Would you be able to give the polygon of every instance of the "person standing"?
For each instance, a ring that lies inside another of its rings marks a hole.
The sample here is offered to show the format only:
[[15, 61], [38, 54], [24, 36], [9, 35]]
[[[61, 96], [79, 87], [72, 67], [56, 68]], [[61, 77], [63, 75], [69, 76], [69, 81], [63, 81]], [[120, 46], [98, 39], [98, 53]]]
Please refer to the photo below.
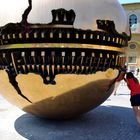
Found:
[[131, 105], [133, 108], [134, 113], [138, 123], [140, 124], [140, 109], [139, 111], [140, 103], [140, 85], [138, 79], [134, 76], [132, 72], [128, 72], [126, 75], [126, 80], [124, 77], [125, 82], [126, 82], [128, 87], [130, 90], [130, 96], [131, 94], [130, 99]]
[[139, 74], [139, 68], [137, 68], [137, 77]]

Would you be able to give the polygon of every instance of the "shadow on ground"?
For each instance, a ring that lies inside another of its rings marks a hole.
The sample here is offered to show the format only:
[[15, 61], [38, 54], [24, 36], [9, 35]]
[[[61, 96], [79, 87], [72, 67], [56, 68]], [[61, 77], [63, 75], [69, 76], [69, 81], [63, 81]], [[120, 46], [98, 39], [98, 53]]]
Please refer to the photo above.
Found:
[[15, 122], [15, 128], [18, 133], [24, 137], [30, 140], [126, 140], [124, 139], [130, 140], [134, 139], [135, 140], [139, 140], [140, 138], [140, 127], [137, 123], [135, 119], [131, 108], [120, 107], [114, 106], [101, 106], [78, 118], [72, 120], [58, 121], [42, 119], [28, 114], [25, 114], [18, 118]]

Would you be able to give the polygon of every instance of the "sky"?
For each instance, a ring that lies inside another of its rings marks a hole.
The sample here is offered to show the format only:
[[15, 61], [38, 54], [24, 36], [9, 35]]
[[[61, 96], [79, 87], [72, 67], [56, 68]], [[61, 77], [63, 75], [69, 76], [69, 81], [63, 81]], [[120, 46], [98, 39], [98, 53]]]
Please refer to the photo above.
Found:
[[119, 0], [120, 3], [131, 3], [140, 2], [140, 0]]

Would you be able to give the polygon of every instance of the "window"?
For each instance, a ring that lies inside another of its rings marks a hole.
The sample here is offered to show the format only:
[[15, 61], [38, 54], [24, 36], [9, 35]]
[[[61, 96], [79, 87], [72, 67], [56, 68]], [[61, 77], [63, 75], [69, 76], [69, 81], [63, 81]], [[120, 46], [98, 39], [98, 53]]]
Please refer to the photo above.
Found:
[[130, 66], [129, 69], [129, 71], [134, 73], [136, 70], [136, 66]]
[[130, 49], [135, 49], [136, 48], [136, 44], [131, 44], [129, 45]]
[[129, 20], [130, 27], [132, 28], [135, 27], [133, 28], [137, 27], [135, 26], [137, 23], [137, 16], [135, 14], [131, 14], [133, 15], [130, 15]]
[[131, 63], [136, 64], [136, 56], [129, 56], [128, 59], [128, 63], [130, 63], [133, 64]]

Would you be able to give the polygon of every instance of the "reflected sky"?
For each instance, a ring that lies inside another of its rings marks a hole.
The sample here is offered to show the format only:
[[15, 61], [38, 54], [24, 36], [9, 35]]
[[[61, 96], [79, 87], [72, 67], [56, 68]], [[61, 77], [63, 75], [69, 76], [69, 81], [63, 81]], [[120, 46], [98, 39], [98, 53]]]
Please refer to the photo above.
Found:
[[119, 0], [119, 2], [123, 4], [124, 3], [131, 3], [140, 2], [140, 0]]
[[[93, 0], [68, 0], [70, 1], [64, 0], [33, 0], [33, 8], [29, 15], [28, 20], [29, 22], [34, 23], [50, 23], [52, 20], [51, 10], [53, 9], [64, 8], [67, 10], [73, 9], [76, 13], [75, 27], [77, 28], [90, 29], [97, 29], [96, 22], [97, 19], [113, 20], [115, 22], [117, 31], [121, 33], [124, 32], [130, 33], [127, 29], [128, 24], [126, 15], [123, 9], [117, 0], [94, 0], [94, 3]], [[1, 3], [0, 8], [0, 26], [4, 25], [10, 22], [15, 22], [13, 23], [20, 22], [21, 18], [24, 11], [28, 5], [28, 0], [21, 0], [23, 1], [15, 0], [0, 0]]]

